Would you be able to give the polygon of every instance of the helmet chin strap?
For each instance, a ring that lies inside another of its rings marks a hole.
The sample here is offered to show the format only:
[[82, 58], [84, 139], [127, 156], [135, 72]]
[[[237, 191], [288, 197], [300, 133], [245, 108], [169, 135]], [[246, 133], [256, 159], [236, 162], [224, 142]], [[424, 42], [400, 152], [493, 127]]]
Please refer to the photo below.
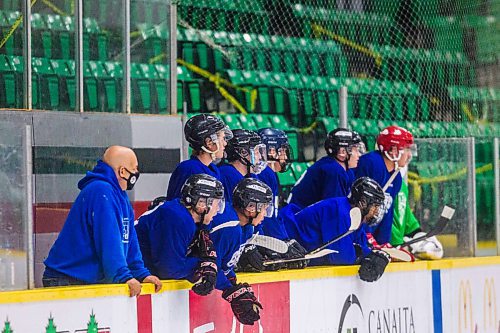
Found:
[[210, 154], [212, 161], [215, 161], [217, 159], [216, 155], [220, 150], [219, 142], [217, 140], [215, 143], [217, 147], [218, 148], [214, 151], [209, 150], [209, 149], [204, 146], [201, 147], [203, 151]]
[[400, 150], [398, 150], [398, 156], [397, 158], [393, 157], [390, 156], [387, 151], [384, 151], [385, 156], [391, 161], [395, 163], [397, 168], [397, 163], [400, 159], [402, 156], [403, 152]]

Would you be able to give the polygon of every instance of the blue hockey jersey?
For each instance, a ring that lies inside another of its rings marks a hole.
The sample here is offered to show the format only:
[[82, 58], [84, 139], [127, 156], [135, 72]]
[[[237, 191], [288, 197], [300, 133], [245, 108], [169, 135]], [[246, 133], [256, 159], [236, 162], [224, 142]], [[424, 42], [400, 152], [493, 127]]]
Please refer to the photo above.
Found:
[[233, 191], [237, 185], [245, 176], [240, 173], [233, 165], [229, 164], [224, 164], [220, 165], [219, 164], [220, 179], [224, 187], [224, 197], [227, 202], [232, 202], [232, 195]]
[[[344, 233], [349, 229], [350, 223], [350, 205], [346, 197], [338, 197], [323, 200], [317, 203], [302, 209], [294, 204], [289, 204], [281, 210], [279, 216], [283, 221], [289, 236], [297, 240], [308, 252], [313, 250], [332, 240], [336, 237]], [[338, 253], [333, 253], [323, 257], [311, 260], [310, 265], [348, 265], [355, 264], [357, 259], [357, 255], [354, 244], [358, 244], [363, 253], [359, 255], [366, 255], [371, 251], [368, 247], [365, 231], [362, 225], [358, 230], [343, 238], [326, 248], [338, 251]]]
[[90, 284], [101, 283], [122, 283], [134, 278], [141, 280], [151, 274], [144, 266], [135, 231], [133, 227], [134, 213], [126, 192], [121, 189], [113, 169], [104, 162], [99, 161], [93, 170], [87, 173], [85, 177], [79, 181], [78, 187], [81, 191], [72, 206], [63, 228], [45, 261], [46, 269], [44, 276], [50, 278], [68, 276]]
[[145, 213], [139, 218], [135, 227], [146, 266], [156, 275], [162, 279], [186, 279], [192, 281], [193, 275], [198, 266], [200, 260], [196, 257], [192, 257], [187, 255], [188, 248], [194, 239], [197, 227], [188, 209], [181, 204], [179, 198], [166, 202]]
[[[373, 151], [360, 157], [356, 171], [356, 178], [365, 177], [363, 176], [369, 177], [378, 182], [381, 187], [385, 187], [384, 186], [394, 172], [388, 172], [381, 152], [377, 151]], [[398, 174], [390, 186], [385, 192], [391, 195], [393, 202], [385, 215], [379, 225], [371, 228], [367, 228], [367, 232], [371, 232], [379, 244], [390, 243], [393, 218], [394, 201], [401, 188], [402, 178], [400, 174]]]
[[283, 240], [289, 239], [288, 235], [284, 226], [281, 220], [277, 218], [278, 214], [279, 198], [279, 181], [277, 176], [275, 172], [268, 166], [260, 173], [255, 177], [260, 180], [266, 184], [270, 187], [273, 193], [274, 201], [274, 215], [271, 217], [265, 217], [259, 229], [261, 229], [263, 234], [276, 238]]
[[200, 161], [196, 156], [191, 156], [191, 158], [180, 163], [177, 166], [170, 178], [166, 197], [167, 201], [172, 200], [176, 198], [180, 198], [181, 192], [182, 187], [186, 181], [191, 175], [198, 174], [207, 174], [212, 176], [220, 180], [220, 175], [219, 170], [215, 164], [211, 163], [207, 166]]
[[307, 170], [292, 189], [289, 202], [303, 208], [324, 199], [336, 197], [344, 197], [348, 195], [352, 184], [354, 180], [354, 173], [350, 170], [344, 170], [337, 160], [329, 156], [325, 156], [316, 162], [310, 167]]

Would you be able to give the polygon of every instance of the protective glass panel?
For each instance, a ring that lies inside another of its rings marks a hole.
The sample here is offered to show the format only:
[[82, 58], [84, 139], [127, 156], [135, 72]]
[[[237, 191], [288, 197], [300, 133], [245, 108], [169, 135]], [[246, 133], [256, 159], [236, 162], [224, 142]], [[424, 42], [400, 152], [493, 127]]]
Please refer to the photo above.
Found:
[[84, 0], [83, 5], [83, 56], [84, 62], [83, 66], [84, 80], [84, 111], [122, 112], [123, 61], [124, 57], [123, 26], [123, 0]]
[[169, 112], [170, 66], [171, 60], [169, 54], [170, 38], [169, 34], [170, 18], [170, 1], [150, 0], [130, 0], [130, 7], [131, 17], [130, 21], [131, 69], [131, 113], [144, 113], [163, 114]]
[[19, 125], [0, 121], [0, 181], [2, 185], [0, 189], [0, 290], [27, 289], [27, 266], [27, 215], [27, 201], [26, 189], [27, 185], [25, 153], [25, 138], [26, 134], [24, 125]]
[[472, 158], [468, 153], [468, 139], [455, 139], [417, 139], [418, 155], [410, 161], [408, 176], [410, 205], [424, 232], [432, 229], [439, 219], [443, 207], [447, 205], [455, 209], [455, 214], [442, 233], [437, 236], [444, 247], [445, 256], [449, 257], [458, 256], [469, 256], [473, 254], [475, 235], [475, 227], [471, 218], [473, 210], [472, 201], [472, 189], [469, 184], [468, 158]]
[[477, 235], [478, 240], [477, 255], [496, 255], [497, 246], [496, 241], [495, 216], [495, 195], [494, 164], [494, 144], [492, 140], [483, 138], [481, 139], [476, 138], [475, 150], [476, 160], [476, 179]]
[[24, 30], [22, 22], [22, 1], [0, 1], [0, 108], [23, 108], [23, 73], [24, 69], [23, 60], [23, 38]]

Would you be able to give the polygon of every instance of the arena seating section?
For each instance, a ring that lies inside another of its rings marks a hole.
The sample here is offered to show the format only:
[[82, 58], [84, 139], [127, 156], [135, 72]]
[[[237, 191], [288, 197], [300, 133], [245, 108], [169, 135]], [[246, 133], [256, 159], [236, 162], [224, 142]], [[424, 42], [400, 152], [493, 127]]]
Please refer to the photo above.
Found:
[[[292, 37], [277, 33], [271, 21], [272, 17], [260, 1], [243, 1], [183, 0], [178, 8], [179, 17], [187, 19], [197, 31], [178, 26], [178, 57], [212, 73], [217, 73], [238, 86], [257, 90], [258, 96], [253, 112], [245, 115], [229, 110], [220, 114], [232, 128], [244, 127], [251, 129], [272, 126], [284, 129], [289, 133], [296, 161], [288, 172], [279, 175], [283, 187], [290, 188], [305, 170], [310, 162], [319, 156], [321, 149], [308, 150], [306, 146], [321, 147], [325, 133], [338, 125], [338, 88], [344, 84], [349, 90], [348, 109], [350, 126], [364, 136], [370, 150], [374, 145], [374, 139], [381, 127], [394, 123], [407, 127], [418, 137], [444, 137], [472, 135], [488, 139], [499, 134], [499, 90], [478, 88], [475, 64], [488, 60], [491, 45], [478, 43], [471, 52], [463, 42], [465, 35], [477, 35], [488, 29], [487, 18], [477, 13], [460, 22], [451, 14], [429, 17], [417, 11], [422, 23], [420, 29], [431, 38], [426, 48], [417, 49], [405, 44], [404, 31], [398, 28], [397, 12], [399, 0], [379, 0], [376, 8], [360, 13], [317, 8], [317, 1], [303, 0], [289, 6], [290, 22], [300, 32]], [[75, 104], [74, 21], [72, 17], [46, 12], [32, 14], [33, 44], [33, 108], [49, 110], [74, 110]], [[133, 27], [144, 40], [143, 52], [133, 55], [131, 77], [133, 90], [132, 113], [167, 114], [169, 68], [166, 59], [152, 63], [150, 59], [160, 56], [168, 38], [167, 26], [159, 17], [159, 1], [133, 2], [131, 9]], [[110, 9], [119, 2], [115, 0], [102, 0], [94, 14], [86, 13], [84, 23], [84, 103], [86, 111], [121, 112], [121, 95], [122, 65], [109, 55], [117, 42], [109, 31]], [[224, 101], [212, 83], [183, 66], [177, 66], [177, 111], [182, 112], [185, 101], [188, 113], [217, 112]], [[22, 108], [22, 98], [18, 92], [22, 87], [22, 31], [18, 28], [0, 51], [0, 106], [7, 108]], [[385, 60], [369, 80], [359, 77], [359, 63], [367, 60], [353, 55], [349, 50], [332, 40], [316, 39], [310, 23], [314, 10], [316, 19], [334, 26], [338, 34], [378, 52]], [[442, 121], [434, 116], [436, 90], [441, 101], [456, 115], [462, 115], [461, 103], [465, 102], [479, 109], [487, 107], [496, 114], [495, 122], [485, 125], [471, 124], [459, 117]], [[4, 3], [0, 16], [0, 32], [3, 37], [19, 16], [20, 6], [15, 0]], [[486, 186], [493, 181], [491, 172], [478, 177], [479, 212], [493, 210], [494, 201]], [[421, 163], [415, 166], [421, 176], [439, 175], [439, 168], [454, 168], [446, 163], [430, 164]], [[478, 166], [491, 160], [491, 145], [478, 145]], [[250, 110], [252, 102], [248, 93], [229, 89], [246, 110]], [[203, 40], [204, 33], [225, 50], [234, 53], [230, 60]], [[425, 1], [427, 12], [438, 13], [438, 0]], [[298, 130], [316, 123], [309, 131]], [[432, 191], [429, 185], [423, 191]], [[389, 34], [388, 25], [394, 28]]]

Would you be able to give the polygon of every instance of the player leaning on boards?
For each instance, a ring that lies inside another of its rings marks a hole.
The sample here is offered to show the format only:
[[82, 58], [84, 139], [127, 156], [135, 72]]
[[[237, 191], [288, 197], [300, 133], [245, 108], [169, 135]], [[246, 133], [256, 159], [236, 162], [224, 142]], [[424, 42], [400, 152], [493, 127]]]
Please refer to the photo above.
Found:
[[139, 296], [141, 289], [140, 281], [154, 283], [157, 291], [161, 290], [161, 283], [157, 277], [152, 275], [144, 266], [136, 234], [133, 227], [134, 215], [126, 190], [132, 190], [139, 177], [138, 163], [136, 155], [131, 149], [120, 146], [110, 146], [105, 152], [101, 160], [97, 164], [92, 171], [87, 172], [86, 176], [79, 181], [78, 186], [81, 191], [72, 206], [63, 228], [45, 261], [46, 268], [43, 277], [43, 287], [106, 283], [128, 283], [131, 296]]
[[[362, 156], [355, 171], [356, 178], [365, 177], [370, 177], [381, 185], [384, 189], [385, 201], [383, 210], [379, 216], [380, 223], [373, 227], [367, 228], [367, 235], [371, 244], [377, 248], [386, 246], [390, 246], [391, 234], [391, 229], [393, 221], [393, 202], [401, 187], [402, 178], [399, 172], [399, 168], [403, 167], [410, 161], [412, 154], [412, 149], [415, 149], [413, 136], [410, 132], [401, 127], [395, 126], [389, 126], [381, 131], [378, 136], [376, 142], [378, 150], [373, 151]], [[392, 176], [392, 183], [389, 182]]]
[[[407, 167], [401, 169], [401, 173], [403, 180], [401, 188], [396, 198], [394, 205], [394, 219], [392, 227], [391, 245], [396, 247], [406, 242], [423, 237], [427, 234], [422, 230], [419, 222], [411, 210], [408, 198], [408, 186], [404, 178], [407, 168]], [[409, 249], [414, 256], [420, 259], [427, 260], [432, 260], [441, 259], [444, 253], [442, 245], [435, 236], [433, 236], [410, 245], [409, 244]]]
[[[285, 241], [288, 249], [284, 254], [278, 255], [281, 259], [304, 258], [306, 251], [297, 241], [289, 237], [281, 220], [277, 218], [279, 205], [279, 181], [277, 173], [281, 173], [286, 172], [293, 157], [293, 152], [289, 143], [287, 135], [283, 130], [271, 128], [258, 129], [258, 133], [266, 147], [267, 155], [267, 166], [257, 177], [272, 189], [274, 201], [274, 212], [271, 217], [264, 218], [262, 225], [262, 230], [265, 235]], [[305, 268], [307, 265], [307, 260], [300, 260], [289, 262], [281, 268], [296, 269]]]
[[189, 177], [194, 174], [208, 174], [220, 180], [220, 175], [219, 170], [214, 163], [215, 161], [223, 158], [227, 141], [231, 139], [232, 133], [223, 121], [217, 117], [206, 114], [200, 114], [194, 116], [187, 121], [184, 128], [184, 133], [185, 137], [193, 151], [192, 155], [189, 159], [179, 163], [170, 178], [167, 191], [166, 200], [170, 200], [181, 197], [181, 188]]
[[[263, 264], [262, 258], [256, 263], [247, 262], [256, 258], [252, 256], [242, 256], [248, 245], [258, 236], [254, 234], [254, 228], [260, 225], [265, 217], [271, 215], [274, 210], [272, 193], [270, 188], [258, 179], [250, 178], [243, 178], [236, 186], [233, 192], [232, 205], [227, 205], [224, 214], [215, 218], [213, 222], [213, 231], [211, 235], [219, 255], [222, 259], [221, 267], [232, 286], [223, 291], [223, 298], [230, 302], [233, 311], [238, 320], [244, 324], [251, 325], [260, 318], [259, 312], [262, 306], [256, 299], [250, 286], [246, 283], [237, 283], [236, 275], [234, 269], [237, 263], [243, 266], [250, 265], [258, 266]], [[225, 224], [235, 224], [231, 222], [238, 222], [235, 227], [220, 228]], [[231, 300], [236, 297], [235, 302]], [[223, 215], [225, 219], [220, 219]], [[241, 294], [241, 297], [235, 296]], [[228, 221], [223, 223], [220, 221]]]
[[[376, 217], [384, 202], [384, 192], [378, 183], [367, 177], [363, 177], [356, 180], [352, 186], [348, 197], [339, 197], [326, 199], [302, 209], [294, 204], [289, 204], [280, 211], [280, 218], [282, 218], [289, 235], [294, 238], [306, 249], [313, 252], [341, 235], [347, 234], [346, 236], [325, 247], [335, 252], [319, 258], [311, 259], [309, 266], [330, 265], [347, 265], [360, 264], [359, 275], [362, 280], [372, 282], [380, 279], [391, 257], [383, 251], [369, 248], [366, 235], [364, 230], [365, 226], [373, 226], [379, 221]], [[359, 229], [353, 231], [352, 226], [356, 229], [361, 222]]]
[[[138, 220], [135, 227], [146, 266], [162, 279], [187, 279], [193, 283], [192, 291], [200, 295], [207, 295], [214, 289], [218, 272], [216, 261], [217, 255], [208, 232], [213, 217], [219, 212], [224, 210], [223, 186], [216, 178], [205, 174], [197, 174], [189, 177], [181, 190], [181, 197], [165, 202], [146, 212]], [[197, 254], [191, 253], [193, 241], [197, 243]]]
[[[253, 179], [246, 179], [238, 185], [233, 196], [234, 206], [221, 204], [224, 190], [221, 183], [212, 176], [201, 174], [191, 176], [183, 187], [181, 199], [164, 202], [143, 214], [139, 219], [136, 227], [146, 264], [162, 278], [187, 279], [194, 283], [192, 290], [199, 295], [207, 295], [215, 288], [223, 291], [222, 297], [229, 302], [235, 315], [241, 323], [251, 325], [260, 318], [259, 312], [262, 307], [256, 299], [250, 286], [246, 283], [238, 283], [233, 269], [247, 241], [253, 234], [253, 224], [259, 225], [272, 199], [270, 191], [258, 191], [263, 184]], [[219, 219], [223, 215], [228, 219]], [[216, 214], [223, 210], [224, 214]]]
[[356, 167], [361, 155], [365, 152], [365, 148], [360, 136], [357, 132], [342, 128], [338, 128], [328, 133], [324, 145], [327, 155], [316, 162], [310, 167], [307, 170], [292, 189], [288, 202], [303, 208], [324, 199], [343, 196], [347, 196], [355, 177], [352, 169]]

